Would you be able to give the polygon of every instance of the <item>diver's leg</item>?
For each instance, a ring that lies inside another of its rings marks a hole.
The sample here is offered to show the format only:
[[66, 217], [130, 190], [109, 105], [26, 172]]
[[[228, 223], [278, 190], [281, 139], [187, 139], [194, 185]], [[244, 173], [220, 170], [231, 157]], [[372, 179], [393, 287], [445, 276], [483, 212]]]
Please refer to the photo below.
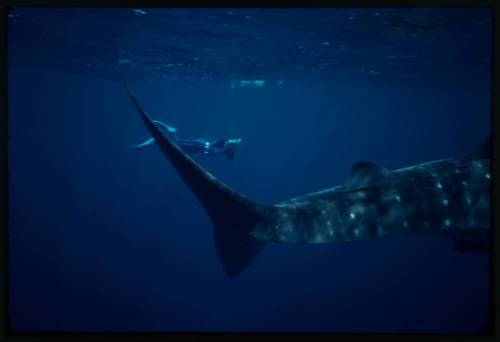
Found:
[[188, 154], [204, 153], [208, 150], [207, 143], [209, 147], [210, 143], [207, 141], [203, 139], [178, 139], [176, 142], [177, 145]]

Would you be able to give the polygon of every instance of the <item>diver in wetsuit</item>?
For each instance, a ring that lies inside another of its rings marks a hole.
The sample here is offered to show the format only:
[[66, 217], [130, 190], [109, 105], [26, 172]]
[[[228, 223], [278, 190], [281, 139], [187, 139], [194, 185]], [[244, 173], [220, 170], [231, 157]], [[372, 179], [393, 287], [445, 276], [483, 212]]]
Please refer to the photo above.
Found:
[[[200, 153], [211, 156], [224, 155], [230, 160], [234, 160], [236, 146], [241, 143], [242, 139], [237, 137], [223, 138], [212, 141], [200, 138], [196, 139], [182, 139], [178, 137], [176, 129], [167, 125], [160, 121], [154, 120], [154, 123], [158, 125], [168, 136], [171, 139], [187, 154], [193, 154]], [[132, 148], [141, 148], [151, 144], [154, 142], [154, 138], [151, 138], [142, 143], [131, 147]]]

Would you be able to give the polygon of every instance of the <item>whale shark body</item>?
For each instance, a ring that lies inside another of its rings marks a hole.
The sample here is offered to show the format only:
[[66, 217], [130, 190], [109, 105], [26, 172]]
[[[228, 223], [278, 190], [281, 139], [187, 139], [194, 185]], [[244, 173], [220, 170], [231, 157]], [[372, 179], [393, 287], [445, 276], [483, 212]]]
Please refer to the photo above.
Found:
[[488, 251], [490, 244], [490, 143], [489, 138], [471, 153], [453, 158], [429, 162], [392, 171], [365, 161], [360, 161], [353, 166], [345, 184], [272, 205], [257, 202], [249, 199], [229, 187], [205, 170], [172, 142], [143, 109], [124, 81], [122, 80], [126, 90], [147, 129], [164, 155], [171, 163], [186, 184], [198, 199], [213, 223], [216, 250], [226, 275], [231, 278], [239, 276], [254, 260], [268, 242], [287, 243], [320, 243], [343, 242], [373, 238], [393, 234], [429, 233], [453, 237], [455, 249], [460, 252]]

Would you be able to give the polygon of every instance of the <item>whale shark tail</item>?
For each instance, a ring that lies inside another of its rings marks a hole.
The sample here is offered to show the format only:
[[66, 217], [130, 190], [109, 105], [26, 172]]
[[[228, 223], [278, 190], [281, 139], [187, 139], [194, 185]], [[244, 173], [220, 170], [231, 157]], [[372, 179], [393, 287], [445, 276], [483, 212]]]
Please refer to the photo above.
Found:
[[144, 110], [125, 82], [122, 77], [122, 82], [131, 100], [150, 134], [163, 154], [171, 163], [186, 184], [197, 198], [208, 214], [214, 226], [214, 235], [217, 254], [227, 276], [233, 278], [239, 276], [255, 259], [265, 246], [266, 242], [250, 236], [249, 232], [253, 227], [267, 219], [275, 209], [275, 207], [250, 200], [226, 185], [205, 170], [171, 141], [167, 135], [161, 130]]

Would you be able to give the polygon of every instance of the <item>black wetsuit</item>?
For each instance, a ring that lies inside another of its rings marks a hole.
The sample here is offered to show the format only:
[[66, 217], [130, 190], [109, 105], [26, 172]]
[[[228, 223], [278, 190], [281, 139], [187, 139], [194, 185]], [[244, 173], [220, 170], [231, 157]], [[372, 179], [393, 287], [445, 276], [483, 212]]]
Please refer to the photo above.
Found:
[[[211, 156], [215, 156], [225, 154], [228, 159], [230, 160], [234, 159], [234, 144], [226, 144], [227, 140], [223, 138], [212, 141], [200, 138], [194, 139], [183, 139], [178, 137], [177, 130], [159, 121], [153, 121], [167, 134], [169, 138], [187, 154], [199, 154], [199, 153]], [[132, 148], [140, 148], [152, 144], [155, 138], [151, 138], [146, 141], [138, 145], [133, 146]]]

